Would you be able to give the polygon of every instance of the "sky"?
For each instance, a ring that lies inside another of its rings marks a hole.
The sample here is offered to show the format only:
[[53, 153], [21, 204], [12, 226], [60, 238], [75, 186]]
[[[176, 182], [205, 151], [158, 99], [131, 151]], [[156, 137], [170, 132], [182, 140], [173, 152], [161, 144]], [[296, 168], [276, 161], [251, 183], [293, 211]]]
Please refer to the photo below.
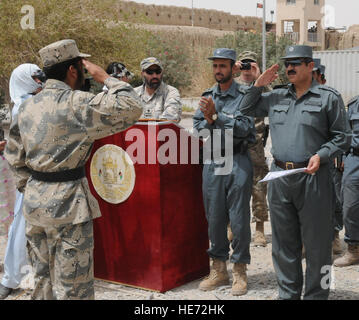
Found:
[[[262, 9], [256, 9], [256, 3], [262, 3], [262, 0], [132, 0], [139, 3], [150, 4], [187, 7], [192, 8], [192, 2], [194, 8], [214, 9], [216, 10], [228, 12], [234, 15], [251, 16], [263, 17]], [[359, 0], [326, 0], [326, 5], [333, 7], [334, 19], [329, 20], [331, 25], [325, 25], [340, 28], [345, 26], [348, 27], [354, 24], [359, 24], [357, 16], [357, 12], [359, 12]], [[266, 0], [267, 21], [272, 21], [270, 10], [276, 10], [276, 0]], [[276, 11], [273, 17], [273, 21], [275, 22]], [[313, 0], [305, 0], [309, 2]]]

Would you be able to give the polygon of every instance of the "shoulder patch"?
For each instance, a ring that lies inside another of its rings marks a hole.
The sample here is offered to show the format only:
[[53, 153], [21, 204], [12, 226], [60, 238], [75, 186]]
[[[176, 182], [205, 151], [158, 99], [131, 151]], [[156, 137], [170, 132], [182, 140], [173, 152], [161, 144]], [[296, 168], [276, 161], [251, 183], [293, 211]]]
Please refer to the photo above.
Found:
[[340, 93], [340, 92], [333, 88], [325, 85], [321, 85], [320, 84], [319, 89], [321, 89], [332, 92], [338, 96], [342, 95]]
[[348, 106], [354, 103], [359, 100], [359, 95], [357, 96], [356, 96], [349, 100], [348, 105]]
[[209, 93], [212, 93], [214, 89], [214, 87], [210, 88], [209, 88], [204, 91], [201, 95], [202, 96], [203, 96]]

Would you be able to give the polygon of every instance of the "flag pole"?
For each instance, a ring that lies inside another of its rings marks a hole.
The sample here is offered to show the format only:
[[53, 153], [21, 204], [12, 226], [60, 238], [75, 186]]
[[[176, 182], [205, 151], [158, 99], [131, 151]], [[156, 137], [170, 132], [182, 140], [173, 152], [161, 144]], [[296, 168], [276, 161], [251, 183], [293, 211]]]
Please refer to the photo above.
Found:
[[262, 42], [263, 40], [262, 47], [262, 71], [263, 73], [266, 69], [266, 0], [263, 0], [263, 18], [262, 37]]

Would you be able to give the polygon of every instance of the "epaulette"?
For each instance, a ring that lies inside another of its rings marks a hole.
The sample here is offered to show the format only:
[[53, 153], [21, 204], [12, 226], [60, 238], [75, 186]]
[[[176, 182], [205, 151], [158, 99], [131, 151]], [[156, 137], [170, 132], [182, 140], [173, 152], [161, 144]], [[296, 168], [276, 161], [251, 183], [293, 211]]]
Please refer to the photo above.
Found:
[[319, 89], [321, 89], [332, 92], [338, 96], [342, 95], [340, 93], [340, 92], [333, 88], [325, 85], [319, 85]]
[[357, 96], [356, 96], [349, 100], [348, 105], [348, 106], [354, 103], [359, 99], [359, 95]]
[[210, 88], [209, 88], [204, 91], [201, 95], [202, 96], [206, 95], [206, 94], [214, 92], [213, 91], [214, 87]]
[[284, 84], [280, 85], [277, 85], [273, 87], [273, 90], [280, 89], [287, 89], [288, 88], [288, 84]]

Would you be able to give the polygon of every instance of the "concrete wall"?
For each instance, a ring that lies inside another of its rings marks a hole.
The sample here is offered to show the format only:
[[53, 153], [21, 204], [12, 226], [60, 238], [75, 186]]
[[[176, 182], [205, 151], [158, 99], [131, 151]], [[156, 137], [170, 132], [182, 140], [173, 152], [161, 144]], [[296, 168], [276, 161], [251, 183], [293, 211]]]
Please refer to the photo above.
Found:
[[[129, 19], [133, 21], [137, 17], [145, 17], [150, 21], [158, 25], [169, 25], [192, 26], [192, 9], [183, 7], [149, 5], [147, 5], [129, 1], [119, 0], [118, 7], [119, 20]], [[262, 19], [255, 17], [245, 17], [238, 15], [231, 15], [230, 13], [214, 10], [198, 9], [194, 9], [194, 26], [220, 30], [232, 31], [245, 30], [255, 30], [259, 32], [262, 30]]]

